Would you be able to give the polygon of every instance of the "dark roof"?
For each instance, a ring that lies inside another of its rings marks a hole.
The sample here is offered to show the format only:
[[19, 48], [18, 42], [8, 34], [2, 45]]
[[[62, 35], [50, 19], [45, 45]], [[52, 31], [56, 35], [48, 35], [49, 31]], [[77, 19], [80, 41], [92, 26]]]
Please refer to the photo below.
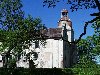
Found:
[[49, 38], [54, 39], [60, 39], [62, 36], [61, 32], [62, 34], [62, 28], [50, 28], [46, 30], [41, 31], [43, 32], [41, 33]]

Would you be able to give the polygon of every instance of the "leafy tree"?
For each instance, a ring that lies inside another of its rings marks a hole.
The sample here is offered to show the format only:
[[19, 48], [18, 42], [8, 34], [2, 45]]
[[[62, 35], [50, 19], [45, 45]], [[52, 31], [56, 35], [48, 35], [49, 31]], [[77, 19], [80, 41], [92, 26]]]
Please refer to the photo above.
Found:
[[11, 0], [7, 1], [9, 0], [0, 0], [0, 23], [2, 26], [1, 31], [3, 32], [0, 32], [2, 38], [0, 39], [2, 43], [1, 46], [2, 46], [2, 50], [6, 50], [4, 49], [8, 48], [8, 51], [6, 51], [5, 58], [6, 59], [5, 62], [5, 67], [6, 65], [7, 67], [6, 62], [8, 62], [8, 59], [10, 55], [10, 52], [16, 44], [15, 42], [16, 40], [15, 41], [16, 34], [15, 29], [17, 29], [18, 25], [18, 21], [21, 21], [23, 18], [23, 11], [21, 11], [22, 4], [21, 4], [19, 0], [14, 0], [16, 1]]
[[[100, 40], [99, 42], [100, 38], [100, 22], [99, 24], [100, 19], [97, 20], [97, 21], [93, 23], [92, 28], [94, 28], [94, 34], [92, 36], [88, 36], [86, 39], [82, 39], [80, 40], [82, 41], [78, 42], [77, 47], [79, 51], [80, 56], [82, 53], [82, 55], [85, 54], [85, 55], [88, 54], [87, 56], [92, 55], [90, 56], [94, 55], [92, 56], [99, 55], [100, 53], [100, 49], [99, 51], [100, 45], [99, 47], [100, 43]], [[89, 58], [90, 58], [90, 57], [89, 56]]]
[[[47, 28], [42, 24], [41, 25], [41, 20], [38, 18], [33, 18], [29, 15], [26, 19], [24, 16], [24, 11], [22, 11], [22, 5], [20, 0], [0, 0], [0, 25], [2, 25], [2, 28], [0, 30], [0, 38], [1, 36], [0, 40], [1, 44], [0, 45], [0, 51], [4, 53], [2, 54], [4, 58], [4, 65], [5, 67], [9, 67], [11, 64], [9, 65], [10, 60], [11, 62], [13, 61], [14, 58], [14, 61], [18, 61], [20, 59], [16, 59], [20, 57], [23, 50], [24, 49], [26, 49], [27, 48], [28, 50], [31, 45], [31, 43], [34, 43], [34, 41], [40, 40], [43, 45], [45, 40], [43, 33], [42, 35], [41, 31]], [[9, 59], [13, 59], [11, 60]]]
[[100, 55], [100, 49], [99, 51], [100, 45], [100, 19], [97, 19], [97, 21], [93, 23], [92, 27], [94, 28], [95, 33], [92, 38], [93, 44], [93, 53], [97, 54], [95, 55]]
[[100, 49], [99, 51], [100, 45], [99, 47], [100, 43], [100, 40], [99, 42], [100, 38], [100, 33], [99, 35], [100, 29], [100, 22], [99, 24], [100, 19], [99, 19], [95, 22], [94, 23], [92, 26], [94, 28], [95, 32], [93, 35], [94, 36], [89, 36], [85, 39], [81, 39], [77, 44], [77, 48], [79, 57], [78, 63], [77, 64], [73, 66], [72, 70], [78, 74], [85, 75], [91, 75], [100, 74], [99, 69], [100, 71], [100, 65], [97, 64], [95, 60], [95, 56], [100, 55]]

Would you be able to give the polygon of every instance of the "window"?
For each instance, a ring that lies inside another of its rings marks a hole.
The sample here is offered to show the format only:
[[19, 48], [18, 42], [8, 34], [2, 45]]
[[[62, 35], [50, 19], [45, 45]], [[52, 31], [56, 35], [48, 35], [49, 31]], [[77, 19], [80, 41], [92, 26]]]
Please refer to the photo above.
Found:
[[35, 41], [35, 48], [39, 48], [39, 41]]
[[62, 14], [65, 18], [67, 15], [67, 13], [66, 12], [62, 12]]

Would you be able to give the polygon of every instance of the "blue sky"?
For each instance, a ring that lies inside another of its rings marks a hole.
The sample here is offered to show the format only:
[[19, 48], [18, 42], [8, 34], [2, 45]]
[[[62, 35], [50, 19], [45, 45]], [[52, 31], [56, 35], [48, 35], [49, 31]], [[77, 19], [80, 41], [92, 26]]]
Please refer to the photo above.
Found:
[[[56, 28], [58, 24], [57, 23], [60, 18], [60, 13], [62, 9], [67, 9], [69, 11], [68, 15], [72, 22], [73, 27], [74, 31], [75, 35], [74, 33], [75, 39], [79, 39], [78, 38], [83, 31], [84, 23], [85, 22], [90, 20], [94, 18], [95, 17], [92, 17], [88, 14], [90, 14], [97, 11], [97, 9], [93, 9], [85, 10], [84, 9], [72, 12], [71, 11], [70, 6], [66, 4], [66, 2], [62, 0], [61, 2], [57, 3], [55, 8], [53, 8], [43, 7], [43, 0], [22, 0], [23, 5], [23, 9], [25, 12], [25, 14], [26, 18], [29, 13], [33, 18], [41, 18], [43, 24], [44, 24], [49, 28]], [[94, 31], [91, 27], [91, 26], [90, 24], [87, 28], [87, 34], [82, 38], [84, 38], [89, 35], [92, 35]]]

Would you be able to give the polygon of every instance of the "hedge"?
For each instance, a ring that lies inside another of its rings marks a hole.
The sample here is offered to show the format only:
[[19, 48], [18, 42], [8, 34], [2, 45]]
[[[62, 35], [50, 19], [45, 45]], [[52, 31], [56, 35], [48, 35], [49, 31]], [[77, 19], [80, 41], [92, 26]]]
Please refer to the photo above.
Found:
[[0, 75], [75, 75], [72, 71], [72, 70], [68, 69], [67, 68], [66, 73], [64, 69], [56, 68], [37, 68], [33, 69], [25, 68], [13, 68], [15, 69], [11, 68], [0, 68]]

